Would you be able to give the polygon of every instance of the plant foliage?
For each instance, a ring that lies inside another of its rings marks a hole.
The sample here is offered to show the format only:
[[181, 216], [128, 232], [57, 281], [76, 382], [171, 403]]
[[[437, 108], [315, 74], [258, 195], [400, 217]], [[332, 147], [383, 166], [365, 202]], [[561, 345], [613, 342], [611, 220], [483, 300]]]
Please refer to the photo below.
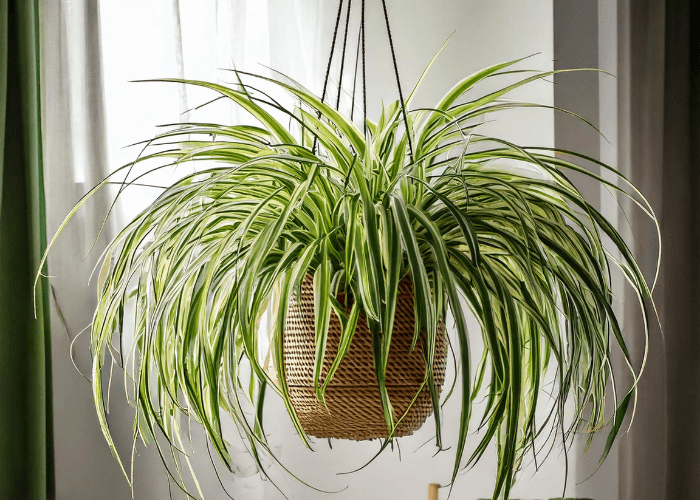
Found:
[[[629, 197], [655, 221], [650, 205], [621, 175], [602, 163], [573, 152], [521, 146], [479, 133], [483, 115], [538, 105], [504, 99], [510, 91], [556, 73], [536, 72], [496, 91], [474, 96], [476, 85], [488, 78], [518, 75], [512, 61], [487, 68], [462, 80], [433, 108], [410, 109], [406, 121], [397, 101], [383, 108], [379, 120], [360, 127], [294, 81], [239, 73], [239, 85], [228, 87], [202, 81], [166, 80], [207, 88], [238, 105], [258, 121], [258, 125], [180, 124], [155, 137], [147, 146], [168, 144], [117, 171], [129, 173], [135, 164], [165, 158], [172, 164], [213, 159], [207, 168], [175, 182], [117, 235], [106, 251], [98, 285], [99, 301], [91, 328], [92, 382], [98, 419], [112, 452], [118, 456], [108, 427], [103, 386], [107, 355], [134, 360], [133, 378], [124, 375], [137, 410], [133, 437], [155, 442], [165, 464], [183, 455], [182, 417], [201, 423], [215, 452], [229, 469], [234, 468], [221, 421], [229, 414], [256, 460], [270, 453], [263, 428], [263, 403], [266, 392], [281, 397], [301, 439], [309, 443], [289, 400], [284, 371], [282, 341], [288, 303], [307, 273], [313, 274], [316, 314], [316, 374], [318, 399], [323, 402], [325, 385], [320, 377], [331, 310], [335, 310], [345, 325], [344, 339], [351, 338], [356, 309], [349, 314], [336, 301], [338, 290], [350, 291], [365, 314], [374, 338], [375, 370], [390, 436], [397, 419], [384, 383], [399, 281], [408, 275], [415, 286], [415, 341], [421, 336], [427, 347], [426, 382], [433, 398], [437, 448], [443, 449], [438, 394], [431, 375], [438, 322], [454, 325], [461, 407], [452, 480], [462, 469], [478, 461], [490, 443], [497, 443], [498, 468], [494, 496], [507, 498], [525, 455], [536, 451], [535, 440], [554, 431], [565, 442], [576, 431], [593, 434], [609, 424], [609, 436], [601, 461], [605, 458], [633, 401], [637, 377], [612, 307], [611, 268], [620, 268], [639, 298], [644, 319], [651, 293], [628, 247], [614, 226], [586, 201], [566, 175], [575, 171]], [[605, 415], [605, 392], [611, 377], [612, 350], [620, 349], [632, 375], [632, 385]], [[276, 303], [271, 352], [278, 375], [272, 378], [261, 353], [261, 315]], [[480, 419], [480, 441], [469, 452], [466, 445], [474, 397], [484, 389], [488, 399]], [[466, 307], [480, 323], [484, 349], [479, 363], [470, 358]], [[290, 110], [242, 79], [263, 80], [292, 95], [298, 104]], [[133, 350], [122, 357], [114, 346], [125, 329], [134, 330]], [[577, 165], [578, 160], [592, 161], [619, 178], [612, 182]], [[557, 373], [552, 395], [543, 395], [547, 370]], [[65, 221], [98, 189], [111, 182], [109, 178], [85, 195]], [[555, 402], [542, 418], [537, 411], [551, 397]], [[185, 489], [178, 465], [171, 479]], [[133, 323], [126, 324], [128, 307], [133, 307]], [[141, 176], [123, 183], [138, 183]]]

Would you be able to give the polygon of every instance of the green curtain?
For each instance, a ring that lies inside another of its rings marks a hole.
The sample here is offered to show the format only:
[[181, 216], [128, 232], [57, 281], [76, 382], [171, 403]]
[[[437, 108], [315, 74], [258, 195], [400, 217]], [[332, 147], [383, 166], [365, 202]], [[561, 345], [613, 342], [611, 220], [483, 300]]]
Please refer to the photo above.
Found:
[[49, 303], [46, 284], [41, 281], [34, 295], [33, 282], [46, 242], [41, 134], [39, 62], [39, 9], [37, 0], [0, 0], [0, 499], [29, 500], [54, 498], [51, 404], [50, 329]]

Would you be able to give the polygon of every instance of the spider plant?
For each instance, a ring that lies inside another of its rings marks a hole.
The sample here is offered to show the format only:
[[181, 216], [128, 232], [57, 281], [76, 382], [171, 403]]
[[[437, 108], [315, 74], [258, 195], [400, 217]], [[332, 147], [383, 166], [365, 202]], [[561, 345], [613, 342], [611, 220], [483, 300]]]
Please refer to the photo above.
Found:
[[[135, 164], [165, 159], [172, 165], [210, 160], [206, 168], [176, 181], [116, 236], [105, 252], [98, 282], [99, 300], [91, 328], [92, 382], [98, 419], [111, 451], [119, 458], [106, 420], [103, 378], [109, 359], [132, 359], [135, 369], [124, 377], [137, 410], [133, 438], [154, 442], [173, 481], [185, 490], [181, 476], [166, 466], [183, 455], [182, 417], [201, 423], [214, 450], [229, 469], [234, 467], [222, 427], [224, 417], [233, 419], [255, 460], [270, 454], [263, 428], [264, 398], [273, 392], [283, 400], [301, 440], [310, 444], [289, 400], [284, 368], [283, 343], [287, 306], [308, 273], [314, 282], [317, 398], [323, 403], [325, 385], [320, 378], [331, 311], [335, 311], [343, 325], [342, 339], [350, 342], [358, 312], [363, 310], [374, 339], [374, 364], [389, 436], [382, 448], [390, 444], [397, 419], [384, 383], [399, 281], [409, 276], [415, 291], [415, 338], [426, 345], [426, 382], [433, 399], [436, 447], [444, 449], [439, 396], [431, 376], [438, 323], [453, 324], [461, 416], [454, 452], [453, 482], [459, 471], [477, 462], [491, 443], [497, 444], [498, 467], [493, 496], [507, 498], [525, 456], [549, 432], [558, 433], [565, 444], [575, 431], [592, 435], [607, 426], [609, 433], [601, 462], [608, 453], [633, 400], [640, 369], [634, 368], [612, 308], [611, 271], [619, 267], [637, 294], [644, 317], [651, 292], [633, 256], [615, 227], [582, 196], [566, 175], [575, 171], [629, 197], [656, 222], [651, 207], [625, 178], [608, 166], [576, 152], [525, 146], [480, 134], [481, 116], [536, 104], [505, 100], [508, 92], [556, 73], [512, 71], [515, 60], [489, 67], [462, 80], [432, 108], [410, 109], [415, 90], [407, 97], [405, 116], [399, 101], [383, 107], [378, 122], [355, 123], [294, 81], [236, 72], [239, 84], [229, 87], [203, 81], [167, 80], [210, 89], [245, 110], [257, 121], [257, 126], [190, 123], [175, 125], [145, 144], [162, 146], [118, 170], [81, 199], [58, 231], [96, 190], [111, 182], [112, 176], [127, 173], [121, 189], [142, 182], [143, 174], [127, 179]], [[622, 352], [631, 373], [631, 384], [606, 415], [605, 393], [612, 376], [611, 357], [615, 348]], [[473, 401], [479, 391], [488, 393], [480, 424], [480, 441], [468, 452], [466, 446]], [[260, 317], [273, 306], [271, 352], [277, 376], [265, 366]], [[482, 359], [474, 365], [467, 328], [467, 307], [479, 322], [484, 346]], [[258, 80], [292, 95], [296, 104], [291, 110], [255, 87]], [[481, 81], [509, 76], [521, 79], [492, 92], [473, 96]], [[615, 183], [578, 165], [583, 159], [619, 176]], [[115, 347], [125, 329], [133, 329], [135, 340], [129, 354]], [[554, 392], [543, 397], [544, 378], [550, 368], [557, 375]], [[336, 298], [340, 290], [356, 297], [349, 314]], [[537, 412], [552, 396], [555, 402], [542, 418]]]

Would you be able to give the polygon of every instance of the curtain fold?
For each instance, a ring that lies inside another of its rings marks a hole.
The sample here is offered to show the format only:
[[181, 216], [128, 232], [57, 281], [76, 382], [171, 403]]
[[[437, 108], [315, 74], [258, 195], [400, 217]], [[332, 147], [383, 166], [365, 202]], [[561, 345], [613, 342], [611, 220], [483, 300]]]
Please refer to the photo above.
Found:
[[52, 499], [54, 490], [51, 403], [51, 380], [49, 310], [47, 287], [40, 281], [34, 294], [33, 283], [46, 243], [45, 207], [43, 181], [39, 71], [39, 32], [38, 1], [0, 0], [0, 177], [3, 181], [0, 185], [0, 498], [25, 499]]
[[[177, 77], [234, 83], [233, 74], [225, 69], [236, 68], [267, 73], [265, 66], [274, 66], [320, 92], [321, 75], [313, 65], [328, 48], [319, 42], [320, 18], [326, 10], [321, 0], [174, 0], [160, 1], [54, 0], [41, 2], [44, 142], [44, 162], [52, 167], [46, 171], [48, 234], [52, 236], [65, 216], [83, 194], [113, 170], [133, 160], [140, 151], [125, 146], [162, 132], [154, 125], [191, 120], [235, 123], [249, 118], [223, 101], [196, 111], [182, 113], [211, 99], [211, 93], [180, 85], [128, 83], [142, 78]], [[90, 323], [96, 302], [94, 286], [86, 286], [96, 261], [115, 229], [127, 222], [159, 194], [159, 189], [135, 186], [123, 193], [93, 250], [84, 260], [112, 203], [117, 187], [113, 186], [96, 193], [76, 215], [52, 247], [50, 258], [52, 304], [56, 497], [91, 500], [97, 490], [109, 491], [111, 499], [131, 499], [131, 491], [103, 438], [96, 418], [91, 388], [71, 362], [90, 377], [89, 332], [83, 333], [73, 344], [74, 337]], [[153, 444], [144, 449], [139, 441], [134, 466], [134, 498], [168, 498], [168, 480]], [[130, 459], [134, 413], [125, 402], [121, 368], [114, 368], [109, 419], [117, 448], [128, 466]], [[247, 455], [242, 452], [236, 478], [221, 478], [235, 497], [252, 498], [264, 494], [267, 485], [245, 467]], [[219, 498], [222, 493], [201, 436], [194, 441], [200, 444], [192, 460], [206, 498]], [[183, 174], [180, 168], [151, 178], [153, 184], [167, 184]], [[270, 54], [271, 46], [286, 48], [283, 55]]]
[[[696, 146], [700, 140], [700, 45], [698, 37], [692, 33], [692, 21], [699, 8], [686, 0], [619, 0], [619, 112], [620, 116], [619, 159], [622, 169], [649, 199], [659, 218], [663, 240], [661, 272], [654, 294], [664, 333], [655, 328], [651, 333], [648, 363], [639, 386], [639, 402], [631, 431], [621, 442], [620, 479], [620, 500], [688, 500], [700, 498], [700, 433], [698, 429], [700, 378], [700, 265], [699, 249], [700, 211], [700, 160]], [[655, 230], [639, 211], [629, 211], [636, 251], [646, 277], [653, 278], [656, 255]], [[638, 315], [631, 312], [625, 317], [629, 329], [642, 329]], [[640, 359], [642, 345], [631, 345]]]
[[700, 9], [695, 3], [679, 0], [666, 0], [665, 29], [663, 160], [662, 221], [665, 255], [662, 261], [665, 285], [663, 292], [664, 310], [663, 320], [667, 359], [667, 445], [666, 500], [700, 499], [700, 437], [698, 417], [700, 408], [700, 285], [700, 162], [697, 146], [700, 142], [700, 37], [691, 34]]
[[[90, 377], [90, 332], [79, 333], [91, 322], [96, 302], [95, 288], [88, 285], [92, 270], [107, 241], [114, 236], [114, 216], [107, 220], [99, 240], [95, 241], [110, 207], [114, 193], [111, 186], [97, 192], [76, 215], [53, 245], [49, 256], [52, 336], [53, 412], [56, 488], [56, 497], [60, 499], [90, 500], [99, 496], [96, 492], [107, 491], [110, 499], [130, 499], [132, 494], [118, 464], [107, 447], [96, 417], [91, 385], [83, 376]], [[52, 0], [41, 2], [41, 48], [43, 141], [48, 235], [53, 236], [73, 206], [86, 192], [109, 174], [104, 70], [99, 0]], [[144, 456], [139, 448], [135, 475], [138, 480], [134, 498], [168, 498], [167, 481], [160, 473], [160, 460], [150, 454]], [[124, 404], [110, 407], [109, 420], [116, 430], [114, 439], [120, 450], [131, 450], [131, 432], [118, 432], [132, 427], [133, 417], [131, 406]], [[112, 389], [112, 400], [124, 401], [123, 386], [116, 375]], [[124, 43], [131, 35], [125, 34], [114, 41]]]

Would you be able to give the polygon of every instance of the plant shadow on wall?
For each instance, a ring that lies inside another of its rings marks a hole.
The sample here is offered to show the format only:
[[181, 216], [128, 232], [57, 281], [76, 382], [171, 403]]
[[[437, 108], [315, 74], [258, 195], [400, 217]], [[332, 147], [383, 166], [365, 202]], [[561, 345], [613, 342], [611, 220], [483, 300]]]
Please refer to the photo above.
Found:
[[[160, 79], [207, 88], [247, 111], [258, 125], [180, 124], [146, 142], [145, 151], [132, 163], [120, 168], [82, 198], [61, 225], [58, 234], [91, 195], [117, 178], [123, 189], [147, 182], [148, 175], [168, 165], [212, 161], [206, 168], [176, 181], [120, 232], [104, 252], [98, 283], [99, 300], [91, 328], [92, 380], [97, 416], [108, 444], [131, 482], [111, 437], [106, 417], [102, 375], [113, 359], [127, 371], [127, 392], [136, 408], [134, 439], [156, 445], [171, 481], [184, 490], [180, 461], [186, 458], [181, 434], [191, 420], [201, 424], [214, 451], [230, 471], [234, 468], [222, 421], [231, 418], [264, 476], [263, 460], [277, 461], [267, 444], [263, 415], [265, 397], [272, 393], [282, 399], [301, 440], [309, 446], [308, 436], [382, 439], [380, 454], [399, 436], [409, 434], [433, 412], [436, 449], [456, 454], [450, 485], [461, 470], [474, 465], [493, 442], [499, 459], [493, 496], [507, 498], [527, 454], [547, 454], [540, 444], [555, 435], [565, 448], [576, 433], [609, 432], [601, 460], [605, 459], [636, 396], [636, 384], [644, 366], [634, 369], [611, 304], [610, 272], [619, 267], [639, 298], [646, 325], [653, 305], [650, 290], [625, 242], [612, 224], [581, 196], [566, 174], [577, 171], [630, 198], [656, 223], [653, 211], [641, 193], [611, 167], [575, 152], [524, 146], [480, 133], [483, 114], [541, 105], [507, 100], [508, 92], [557, 73], [515, 70], [522, 59], [488, 67], [460, 81], [434, 108], [410, 108], [415, 91], [384, 107], [377, 122], [364, 118], [361, 127], [292, 80], [234, 72], [239, 84], [229, 87], [202, 81]], [[441, 433], [441, 388], [447, 351], [444, 325], [454, 323], [458, 342], [451, 346], [458, 369], [443, 398], [459, 397], [461, 416], [456, 443], [444, 443]], [[624, 354], [632, 379], [606, 417], [605, 389], [612, 380], [611, 357], [616, 349]], [[464, 303], [480, 323], [485, 350], [473, 369]], [[480, 421], [480, 440], [472, 450], [466, 444], [474, 397], [485, 390], [488, 399]], [[361, 372], [367, 392], [350, 404], [342, 382]], [[522, 78], [496, 91], [469, 98], [486, 78]], [[588, 160], [617, 175], [620, 186], [577, 165], [576, 160]], [[297, 104], [290, 109], [258, 88], [263, 83], [291, 95]], [[548, 410], [542, 418], [544, 376], [551, 368], [556, 374], [555, 393], [546, 395]], [[261, 347], [269, 335], [260, 318], [271, 312], [269, 353]], [[135, 336], [130, 350], [124, 353], [123, 333], [132, 328]]]

